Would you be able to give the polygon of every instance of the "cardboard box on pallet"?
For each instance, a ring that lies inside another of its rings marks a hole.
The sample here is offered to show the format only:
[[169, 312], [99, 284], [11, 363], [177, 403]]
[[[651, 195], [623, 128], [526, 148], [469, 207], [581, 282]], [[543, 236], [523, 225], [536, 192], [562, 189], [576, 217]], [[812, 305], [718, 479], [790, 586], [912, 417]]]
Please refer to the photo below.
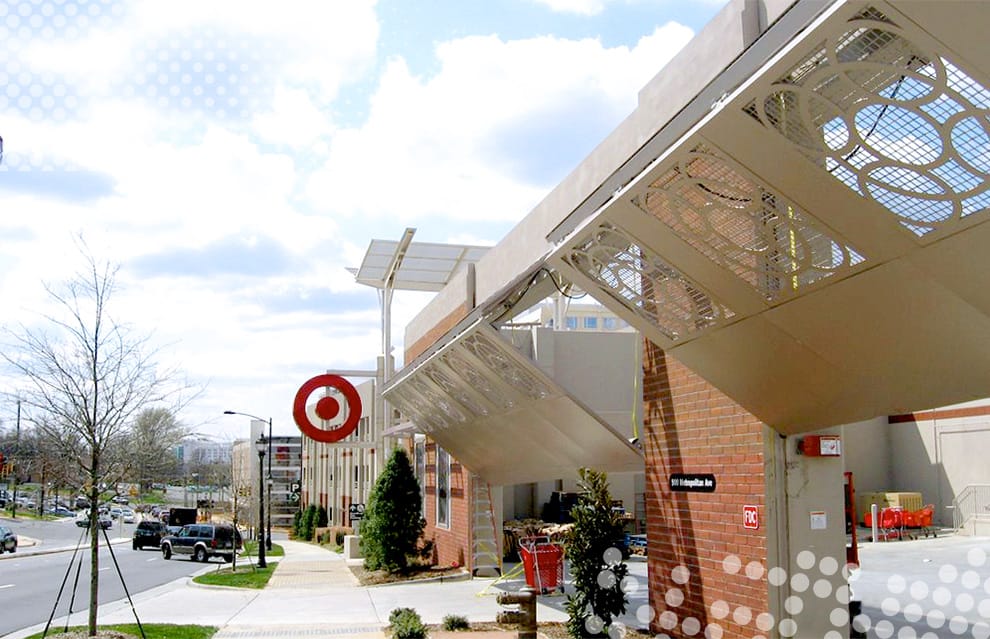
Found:
[[866, 515], [870, 513], [872, 504], [876, 504], [879, 510], [881, 510], [889, 505], [887, 498], [887, 492], [883, 491], [879, 492], [867, 492], [856, 494], [857, 514], [859, 521], [866, 526]]
[[922, 509], [924, 505], [921, 492], [886, 492], [886, 498], [889, 506], [894, 507], [899, 507], [906, 511], [917, 511]]

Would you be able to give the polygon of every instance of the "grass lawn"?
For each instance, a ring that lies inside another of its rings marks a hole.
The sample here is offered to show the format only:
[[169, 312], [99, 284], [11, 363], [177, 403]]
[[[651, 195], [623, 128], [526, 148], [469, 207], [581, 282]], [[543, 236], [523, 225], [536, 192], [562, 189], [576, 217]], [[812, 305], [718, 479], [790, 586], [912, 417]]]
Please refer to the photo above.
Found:
[[[257, 555], [258, 545], [256, 541], [250, 540], [245, 540], [243, 543], [243, 548], [242, 555], [247, 556], [256, 557]], [[278, 544], [273, 543], [271, 550], [266, 550], [266, 557], [277, 557], [284, 556], [284, 548]]]
[[[209, 639], [217, 632], [218, 628], [211, 626], [178, 625], [168, 624], [142, 624], [147, 639]], [[110, 630], [141, 638], [141, 631], [136, 624], [119, 624], [117, 625], [98, 626], [98, 631], [105, 631]], [[70, 626], [69, 632], [87, 632], [87, 626]], [[61, 636], [61, 628], [49, 630], [48, 638]], [[36, 633], [26, 639], [38, 639], [42, 638], [42, 633]]]
[[238, 565], [237, 572], [233, 572], [229, 566], [194, 578], [194, 582], [205, 585], [212, 585], [233, 587], [263, 589], [270, 579], [277, 562], [269, 562], [264, 570], [243, 562]]

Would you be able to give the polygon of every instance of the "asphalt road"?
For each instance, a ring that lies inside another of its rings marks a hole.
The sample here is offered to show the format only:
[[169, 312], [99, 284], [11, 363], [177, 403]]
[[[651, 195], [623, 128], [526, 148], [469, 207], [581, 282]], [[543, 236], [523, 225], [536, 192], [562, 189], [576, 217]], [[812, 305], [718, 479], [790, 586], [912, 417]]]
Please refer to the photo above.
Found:
[[[33, 548], [23, 547], [15, 555], [5, 554], [0, 564], [0, 598], [3, 602], [3, 613], [0, 617], [0, 637], [15, 630], [47, 621], [54, 610], [57, 618], [72, 611], [71, 624], [86, 624], [89, 603], [90, 557], [88, 545], [81, 548], [78, 554], [72, 552], [84, 531], [71, 521], [42, 522], [4, 519], [3, 523], [20, 535], [39, 539], [42, 543]], [[124, 583], [130, 596], [198, 571], [204, 566], [184, 559], [163, 560], [160, 552], [150, 549], [134, 551], [129, 540], [135, 525], [116, 523], [108, 532], [109, 539], [124, 538], [128, 541], [112, 545], [113, 556], [108, 548], [102, 545], [99, 556], [99, 602], [107, 603], [126, 597]], [[51, 550], [57, 548], [70, 548], [61, 552], [31, 554], [36, 550]]]

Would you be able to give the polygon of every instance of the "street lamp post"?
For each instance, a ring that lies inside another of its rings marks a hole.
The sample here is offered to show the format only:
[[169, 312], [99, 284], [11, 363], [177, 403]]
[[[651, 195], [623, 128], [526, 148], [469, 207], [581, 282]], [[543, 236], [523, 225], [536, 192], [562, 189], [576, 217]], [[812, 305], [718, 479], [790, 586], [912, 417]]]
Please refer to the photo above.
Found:
[[[272, 467], [272, 418], [264, 419], [254, 415], [230, 410], [225, 410], [224, 415], [239, 415], [249, 417], [258, 421], [267, 421], [268, 425], [268, 447], [267, 451], [268, 459], [268, 471], [267, 475], [268, 495], [268, 516], [266, 524], [267, 528], [267, 533], [265, 537], [267, 550], [272, 550], [272, 541], [271, 514], [272, 510], [271, 495], [271, 487], [273, 482]], [[260, 527], [263, 522], [259, 522]]]
[[264, 459], [266, 452], [266, 441], [263, 433], [256, 444], [259, 460], [259, 529], [258, 552], [258, 568], [267, 568], [265, 552], [265, 536], [263, 523], [265, 519], [265, 499], [264, 488], [265, 484], [264, 469]]

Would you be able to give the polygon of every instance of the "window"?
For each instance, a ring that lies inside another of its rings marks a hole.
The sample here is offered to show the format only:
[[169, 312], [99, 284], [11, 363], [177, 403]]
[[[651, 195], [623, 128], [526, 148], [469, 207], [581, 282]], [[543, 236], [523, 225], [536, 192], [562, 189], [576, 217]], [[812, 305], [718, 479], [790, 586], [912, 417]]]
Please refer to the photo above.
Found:
[[573, 316], [567, 316], [565, 319], [566, 330], [576, 330], [578, 325], [577, 317]]
[[598, 318], [594, 316], [586, 316], [583, 323], [585, 329], [598, 329]]
[[425, 515], [425, 493], [426, 469], [425, 439], [419, 439], [415, 442], [414, 451], [414, 472], [419, 486], [421, 498], [420, 509], [420, 513]]
[[604, 317], [603, 320], [603, 328], [606, 330], [616, 330], [616, 318], [610, 317]]
[[436, 490], [436, 524], [438, 527], [449, 528], [450, 496], [449, 486], [450, 478], [450, 459], [448, 453], [437, 445], [436, 477], [437, 475]]

